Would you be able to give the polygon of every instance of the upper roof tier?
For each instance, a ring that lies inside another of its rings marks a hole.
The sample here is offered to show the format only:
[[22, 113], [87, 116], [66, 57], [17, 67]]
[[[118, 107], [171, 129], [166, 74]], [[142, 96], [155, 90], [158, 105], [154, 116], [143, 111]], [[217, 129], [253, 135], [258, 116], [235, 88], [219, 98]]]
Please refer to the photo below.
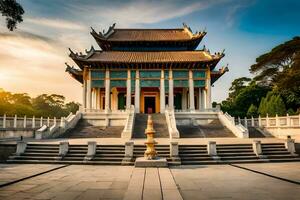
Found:
[[191, 29], [185, 24], [183, 24], [183, 28], [169, 29], [116, 29], [114, 24], [110, 26], [107, 32], [103, 31], [98, 33], [92, 28], [91, 33], [102, 50], [117, 50], [140, 51], [144, 49], [145, 51], [154, 50], [194, 50], [199, 44], [202, 39], [206, 34], [205, 31], [193, 33]]

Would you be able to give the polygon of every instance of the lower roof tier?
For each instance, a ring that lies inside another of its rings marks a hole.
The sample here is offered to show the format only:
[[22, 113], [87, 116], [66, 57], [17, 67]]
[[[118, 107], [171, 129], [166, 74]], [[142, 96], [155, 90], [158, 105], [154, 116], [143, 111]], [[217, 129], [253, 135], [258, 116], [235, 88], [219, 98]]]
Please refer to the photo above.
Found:
[[212, 55], [207, 51], [158, 51], [140, 52], [118, 51], [97, 51], [92, 48], [86, 55], [74, 53], [72, 50], [70, 56], [78, 66], [82, 69], [86, 66], [103, 68], [107, 67], [130, 68], [190, 68], [200, 68], [209, 66], [212, 70], [224, 55], [223, 53], [219, 53]]

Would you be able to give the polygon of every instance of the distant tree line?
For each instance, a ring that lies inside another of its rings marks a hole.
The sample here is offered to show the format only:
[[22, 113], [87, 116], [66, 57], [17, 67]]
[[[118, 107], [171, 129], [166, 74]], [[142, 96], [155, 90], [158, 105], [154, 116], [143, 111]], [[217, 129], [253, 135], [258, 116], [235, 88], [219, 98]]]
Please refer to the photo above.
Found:
[[53, 94], [47, 95], [49, 94], [42, 94], [32, 99], [28, 94], [24, 93], [13, 93], [5, 91], [2, 89], [0, 89], [0, 115], [15, 115], [22, 116], [27, 115], [25, 116], [48, 117], [58, 117], [67, 116], [71, 112], [75, 113], [79, 108], [79, 103], [71, 102], [65, 103], [65, 97], [61, 95]]
[[300, 113], [300, 37], [294, 37], [293, 39], [277, 46], [269, 52], [258, 57], [255, 64], [250, 67], [250, 71], [254, 76], [254, 78], [242, 77], [234, 80], [229, 90], [229, 97], [225, 100], [221, 102], [221, 107], [224, 112], [227, 112], [233, 116], [248, 117], [256, 117], [260, 115], [264, 117], [268, 114], [270, 116], [290, 114], [291, 115]]

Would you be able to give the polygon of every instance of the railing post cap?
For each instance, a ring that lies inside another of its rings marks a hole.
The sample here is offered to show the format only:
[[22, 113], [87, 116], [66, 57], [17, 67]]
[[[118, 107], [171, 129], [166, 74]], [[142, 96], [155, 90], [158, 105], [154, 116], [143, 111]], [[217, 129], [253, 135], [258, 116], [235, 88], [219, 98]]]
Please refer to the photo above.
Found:
[[261, 143], [261, 141], [259, 140], [253, 140], [253, 143]]
[[208, 144], [216, 144], [216, 141], [208, 141]]
[[133, 145], [135, 143], [132, 141], [126, 141], [125, 144], [127, 146]]
[[61, 140], [60, 145], [69, 144], [69, 142], [67, 141], [62, 141]]
[[88, 143], [87, 141], [88, 145], [93, 145], [98, 143], [95, 141], [88, 141]]
[[171, 141], [170, 144], [174, 145], [178, 145], [178, 142], [176, 141]]

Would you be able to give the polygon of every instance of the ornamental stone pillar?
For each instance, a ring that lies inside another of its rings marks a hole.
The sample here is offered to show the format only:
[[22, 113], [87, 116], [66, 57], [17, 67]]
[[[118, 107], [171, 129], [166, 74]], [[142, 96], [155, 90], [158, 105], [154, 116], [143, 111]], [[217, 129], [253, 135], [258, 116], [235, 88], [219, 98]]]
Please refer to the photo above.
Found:
[[183, 88], [182, 99], [182, 110], [186, 110], [187, 108], [187, 89], [185, 88]]
[[83, 97], [82, 103], [84, 110], [87, 106], [86, 105], [87, 89], [87, 80], [86, 82], [85, 77], [83, 77], [83, 81], [82, 90], [83, 88], [82, 94], [83, 92], [82, 96], [83, 94], [82, 98]]
[[135, 87], [135, 113], [140, 113], [140, 83], [139, 74], [139, 70], [136, 70], [136, 74]]
[[207, 109], [207, 91], [205, 88], [202, 93], [203, 107], [205, 109]]
[[165, 81], [164, 74], [164, 70], [161, 70], [160, 88], [160, 113], [164, 113], [165, 111]]
[[193, 71], [191, 70], [189, 70], [189, 95], [190, 105], [189, 103], [190, 108], [189, 106], [190, 111], [194, 111], [195, 109], [194, 94], [194, 88], [193, 75]]
[[87, 99], [86, 97], [87, 102], [86, 105], [87, 103], [87, 108], [90, 109], [92, 108], [92, 100], [91, 85], [91, 70], [88, 71], [87, 84]]
[[173, 70], [170, 69], [169, 72], [169, 89], [168, 104], [169, 108], [172, 109], [174, 108], [174, 99], [173, 84]]
[[198, 102], [199, 106], [199, 110], [202, 110], [203, 108], [202, 102], [203, 104], [202, 95], [202, 88], [199, 88], [199, 95], [198, 100], [199, 98], [199, 104]]
[[129, 109], [130, 109], [131, 105], [131, 71], [129, 70], [127, 70], [127, 83], [126, 87], [127, 85], [126, 98], [126, 108]]
[[106, 69], [105, 76], [105, 111], [106, 113], [110, 111], [110, 76], [109, 71], [110, 70]]
[[211, 99], [211, 82], [210, 71], [208, 68], [207, 73], [207, 77], [206, 82], [207, 88], [206, 103], [206, 108], [208, 109], [212, 108]]

